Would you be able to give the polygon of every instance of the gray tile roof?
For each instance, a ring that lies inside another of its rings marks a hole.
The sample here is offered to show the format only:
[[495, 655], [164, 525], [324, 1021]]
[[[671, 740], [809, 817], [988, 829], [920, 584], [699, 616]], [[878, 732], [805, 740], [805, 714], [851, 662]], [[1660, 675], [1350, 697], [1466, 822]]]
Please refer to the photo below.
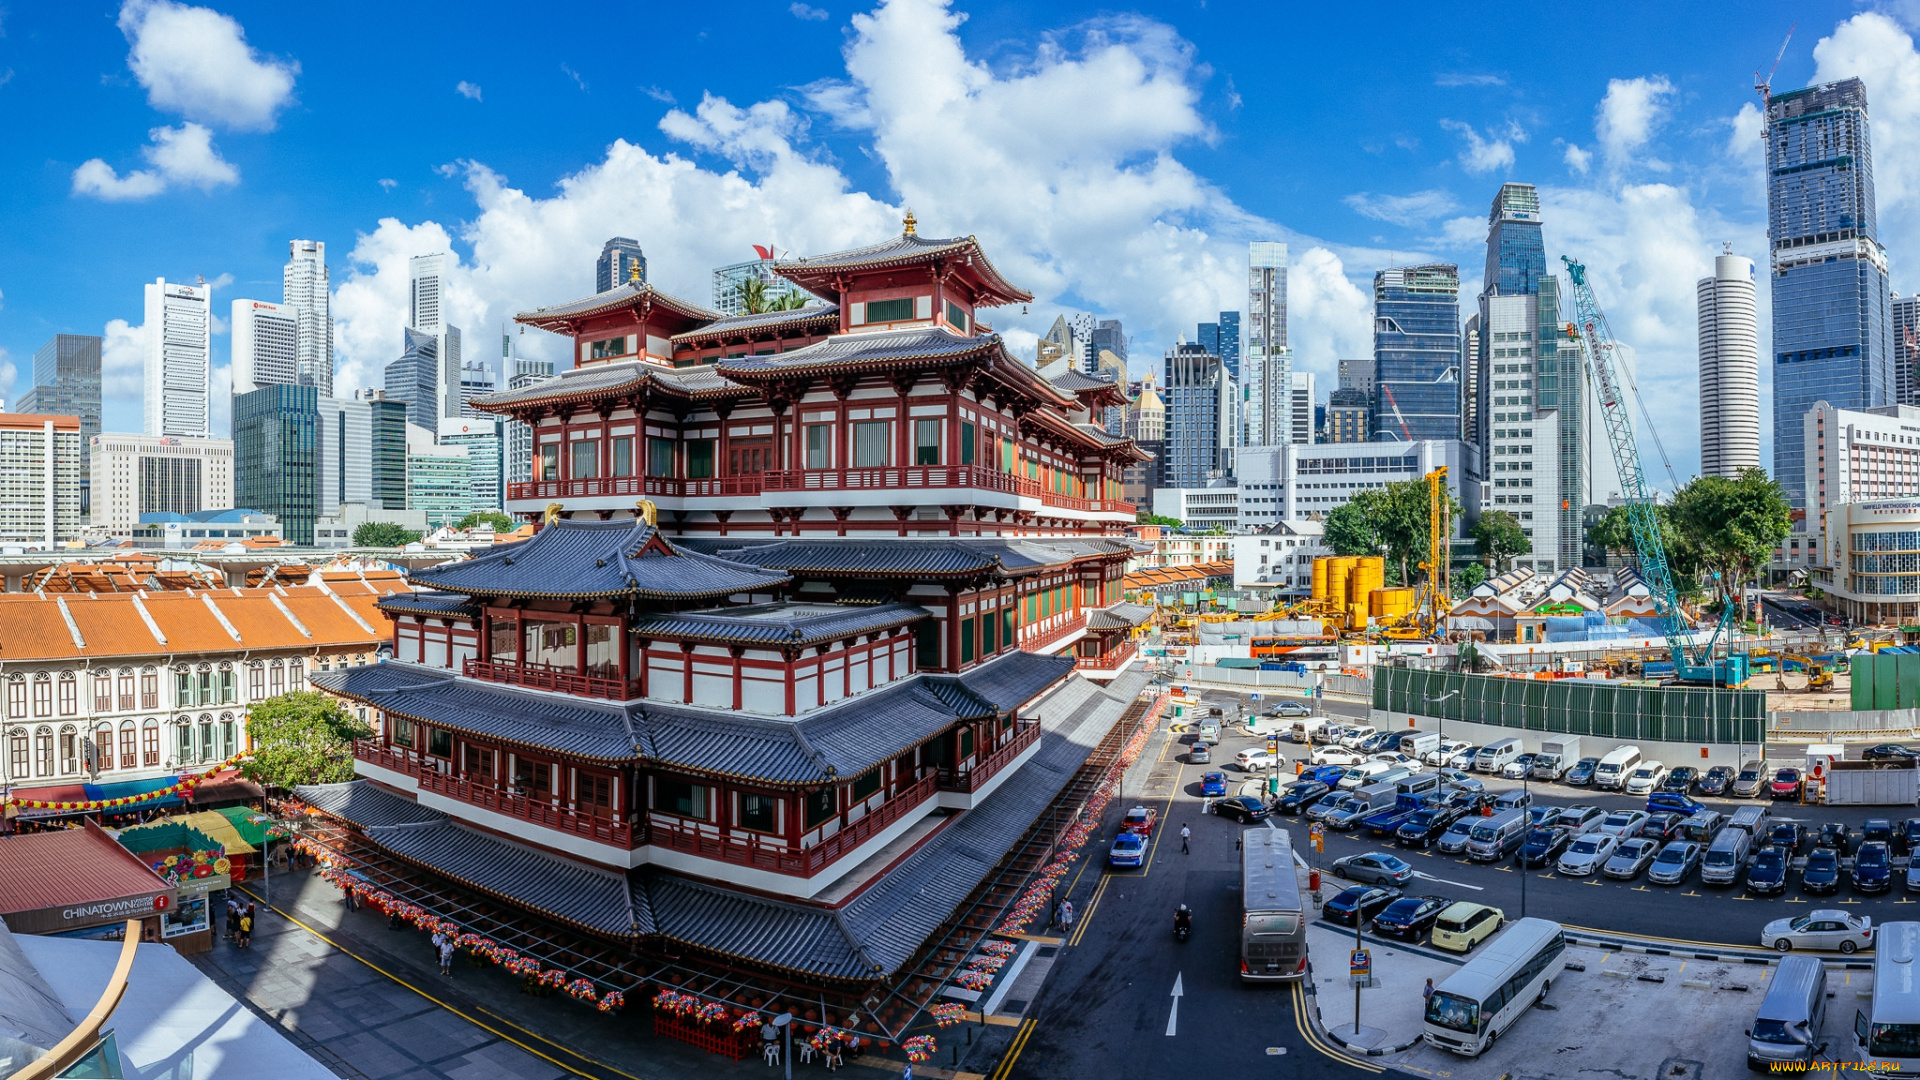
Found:
[[660, 291], [644, 282], [625, 282], [605, 292], [562, 303], [538, 308], [516, 314], [515, 321], [537, 325], [554, 320], [580, 318], [632, 307], [646, 299], [657, 305], [667, 307], [688, 317], [715, 320], [721, 317], [718, 312]]
[[830, 299], [839, 296], [831, 284], [832, 278], [839, 272], [878, 270], [924, 262], [930, 259], [965, 257], [987, 285], [1002, 293], [997, 302], [1031, 301], [1032, 295], [1008, 282], [987, 259], [976, 238], [971, 236], [941, 239], [922, 237], [915, 233], [905, 233], [872, 245], [840, 252], [778, 262], [775, 271]]
[[453, 676], [449, 671], [393, 662], [314, 673], [310, 680], [315, 686], [415, 720], [461, 732], [605, 762], [622, 762], [636, 759], [637, 738], [626, 709], [616, 703], [522, 689]]
[[597, 397], [639, 392], [644, 389], [659, 389], [674, 395], [690, 397], [730, 393], [736, 396], [749, 396], [757, 392], [726, 380], [709, 365], [669, 369], [658, 364], [638, 361], [624, 361], [565, 370], [554, 377], [519, 388], [476, 397], [473, 403], [478, 407], [499, 411], [524, 403], [569, 400], [589, 400]]
[[293, 790], [295, 797], [328, 815], [357, 825], [364, 829], [387, 828], [403, 825], [422, 825], [445, 821], [447, 815], [363, 781], [297, 786]]
[[801, 330], [816, 323], [823, 327], [837, 328], [840, 312], [839, 305], [809, 302], [807, 306], [797, 309], [723, 317], [703, 327], [674, 335], [671, 340], [676, 343], [696, 342], [727, 337]]
[[1108, 608], [1097, 609], [1089, 613], [1088, 629], [1106, 630], [1119, 629], [1128, 629], [1141, 625], [1153, 616], [1154, 608], [1147, 605], [1128, 603], [1121, 603]]
[[799, 372], [820, 369], [855, 369], [908, 361], [958, 360], [984, 354], [1004, 354], [998, 334], [974, 336], [960, 334], [943, 326], [922, 326], [903, 330], [844, 334], [799, 349], [766, 355], [720, 359], [713, 367], [726, 376], [747, 381], [764, 374]]
[[1011, 712], [1070, 674], [1076, 659], [1067, 655], [1052, 655], [1015, 651], [990, 664], [986, 664], [958, 676], [959, 681], [969, 691], [994, 705], [1003, 712]]
[[670, 542], [639, 518], [609, 521], [559, 520], [544, 527], [530, 539], [486, 548], [467, 560], [409, 571], [408, 581], [438, 589], [482, 596], [515, 596], [568, 598], [600, 598], [624, 596], [659, 599], [709, 599], [785, 585], [788, 575], [689, 551]]
[[376, 601], [376, 607], [389, 613], [400, 612], [434, 616], [449, 616], [470, 619], [478, 618], [481, 607], [465, 594], [430, 591], [391, 594]]
[[676, 545], [733, 561], [797, 574], [863, 576], [973, 575], [995, 569], [1012, 573], [1071, 564], [1075, 560], [1136, 552], [1135, 545], [1127, 540], [1100, 538], [1067, 539], [1063, 538], [1004, 539], [983, 537], [829, 538], [773, 539], [704, 537], [675, 538]]
[[879, 631], [916, 622], [930, 615], [925, 609], [907, 602], [817, 611], [819, 604], [775, 605], [678, 613], [659, 613], [643, 617], [634, 624], [631, 632], [642, 638], [657, 637], [798, 647]]
[[643, 870], [635, 873], [636, 891], [644, 890], [650, 903], [657, 932], [670, 940], [764, 965], [826, 977], [861, 979], [873, 976], [872, 965], [862, 955], [835, 911], [827, 908], [775, 900], [708, 885], [659, 871]]

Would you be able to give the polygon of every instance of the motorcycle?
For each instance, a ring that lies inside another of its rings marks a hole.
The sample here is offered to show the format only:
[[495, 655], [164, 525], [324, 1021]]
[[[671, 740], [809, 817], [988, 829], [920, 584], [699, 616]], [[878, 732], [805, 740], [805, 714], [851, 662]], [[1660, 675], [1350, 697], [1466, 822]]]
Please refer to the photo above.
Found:
[[1185, 942], [1189, 937], [1191, 930], [1191, 917], [1189, 912], [1183, 907], [1176, 916], [1174, 931], [1175, 942]]

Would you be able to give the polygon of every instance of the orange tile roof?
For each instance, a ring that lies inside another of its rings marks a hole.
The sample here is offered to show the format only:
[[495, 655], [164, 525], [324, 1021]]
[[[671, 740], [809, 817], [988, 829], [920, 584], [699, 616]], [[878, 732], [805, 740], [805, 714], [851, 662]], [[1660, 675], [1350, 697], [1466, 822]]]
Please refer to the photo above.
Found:
[[[390, 636], [388, 617], [373, 606], [379, 595], [405, 588], [396, 576], [372, 585], [353, 584], [357, 595], [329, 595], [319, 586], [149, 593], [138, 601], [166, 641], [162, 643], [135, 606], [136, 593], [100, 593], [70, 595], [0, 594], [0, 661], [85, 659], [308, 648], [369, 647]], [[360, 617], [358, 622], [341, 608], [342, 603]], [[74, 641], [75, 629], [84, 645]]]

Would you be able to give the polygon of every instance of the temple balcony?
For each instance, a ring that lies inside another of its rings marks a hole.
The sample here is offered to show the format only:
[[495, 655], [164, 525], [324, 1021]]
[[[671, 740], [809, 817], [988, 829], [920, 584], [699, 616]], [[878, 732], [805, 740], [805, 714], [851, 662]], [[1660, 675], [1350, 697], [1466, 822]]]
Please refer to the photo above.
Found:
[[658, 813], [650, 815], [649, 841], [654, 847], [727, 864], [810, 880], [859, 850], [908, 815], [927, 810], [938, 789], [936, 776], [931, 772], [870, 811], [846, 823], [816, 844], [796, 848], [775, 837], [763, 837], [740, 829], [728, 830]]
[[1057, 615], [1022, 628], [1018, 644], [1021, 649], [1031, 652], [1046, 652], [1062, 644], [1075, 640], [1086, 632], [1087, 618], [1085, 610], [1071, 615]]
[[1113, 679], [1138, 656], [1138, 644], [1136, 640], [1129, 639], [1103, 653], [1092, 656], [1083, 655], [1076, 658], [1076, 670], [1086, 678], [1100, 680]]
[[[1057, 509], [1080, 514], [1123, 515], [1130, 523], [1136, 514], [1132, 503], [1055, 493], [1033, 479], [985, 466], [920, 466], [772, 470], [757, 474], [696, 479], [626, 476], [508, 483], [508, 502], [543, 505], [555, 501], [567, 502], [569, 510], [630, 509], [632, 500], [643, 497], [663, 503], [667, 509], [713, 508], [716, 504], [691, 502], [704, 499], [729, 500], [758, 497], [757, 505], [894, 505], [903, 502], [902, 494], [927, 493], [926, 502], [955, 501], [1023, 510]], [[525, 505], [512, 508], [524, 513], [537, 507]]]
[[549, 500], [603, 497], [622, 498], [645, 497], [656, 499], [728, 497], [759, 494], [762, 489], [762, 474], [698, 479], [626, 476], [579, 479], [518, 482], [508, 484], [508, 500]]
[[642, 696], [638, 679], [621, 680], [580, 674], [576, 669], [533, 663], [523, 664], [506, 661], [485, 661], [467, 658], [462, 664], [462, 674], [468, 677], [492, 682], [617, 701], [636, 699]]
[[1024, 720], [1019, 723], [1013, 736], [1006, 743], [974, 761], [970, 766], [957, 770], [941, 766], [935, 774], [941, 790], [971, 794], [977, 792], [1006, 767], [1039, 741], [1041, 730], [1038, 721]]
[[546, 800], [523, 797], [492, 785], [468, 781], [445, 773], [434, 764], [438, 759], [422, 759], [415, 755], [395, 751], [370, 740], [355, 742], [356, 760], [411, 778], [422, 792], [429, 792], [537, 826], [553, 829], [628, 851], [645, 843], [645, 830], [636, 831], [623, 820], [580, 812]]

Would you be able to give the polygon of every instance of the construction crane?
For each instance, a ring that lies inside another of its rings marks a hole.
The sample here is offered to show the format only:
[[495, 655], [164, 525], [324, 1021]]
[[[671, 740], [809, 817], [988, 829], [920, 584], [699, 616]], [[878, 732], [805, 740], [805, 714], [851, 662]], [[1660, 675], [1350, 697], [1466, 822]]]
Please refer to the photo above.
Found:
[[1756, 69], [1754, 88], [1762, 100], [1763, 123], [1766, 112], [1770, 106], [1771, 84], [1793, 34], [1797, 28], [1797, 22], [1791, 25], [1771, 69], [1763, 80]]
[[1712, 638], [1696, 657], [1670, 569], [1652, 499], [1645, 482], [1624, 390], [1615, 365], [1616, 342], [1588, 281], [1584, 264], [1562, 255], [1572, 286], [1576, 323], [1567, 330], [1581, 341], [1597, 388], [1601, 413], [1625, 498], [1641, 575], [1649, 587], [1679, 683], [1738, 686], [1748, 681], [1747, 657], [1740, 654], [1716, 660], [1712, 655], [1715, 644], [1732, 617], [1733, 605], [1728, 604]]
[[1393, 641], [1430, 640], [1438, 636], [1451, 609], [1450, 578], [1451, 550], [1448, 533], [1449, 515], [1448, 510], [1447, 466], [1442, 465], [1424, 476], [1429, 490], [1429, 544], [1427, 558], [1417, 564], [1426, 574], [1414, 613], [1407, 619], [1382, 631], [1382, 636]]
[[1410, 429], [1395, 399], [1390, 386], [1381, 385], [1381, 389], [1393, 412], [1394, 416], [1400, 427], [1406, 441], [1410, 442], [1414, 441], [1411, 434]]

